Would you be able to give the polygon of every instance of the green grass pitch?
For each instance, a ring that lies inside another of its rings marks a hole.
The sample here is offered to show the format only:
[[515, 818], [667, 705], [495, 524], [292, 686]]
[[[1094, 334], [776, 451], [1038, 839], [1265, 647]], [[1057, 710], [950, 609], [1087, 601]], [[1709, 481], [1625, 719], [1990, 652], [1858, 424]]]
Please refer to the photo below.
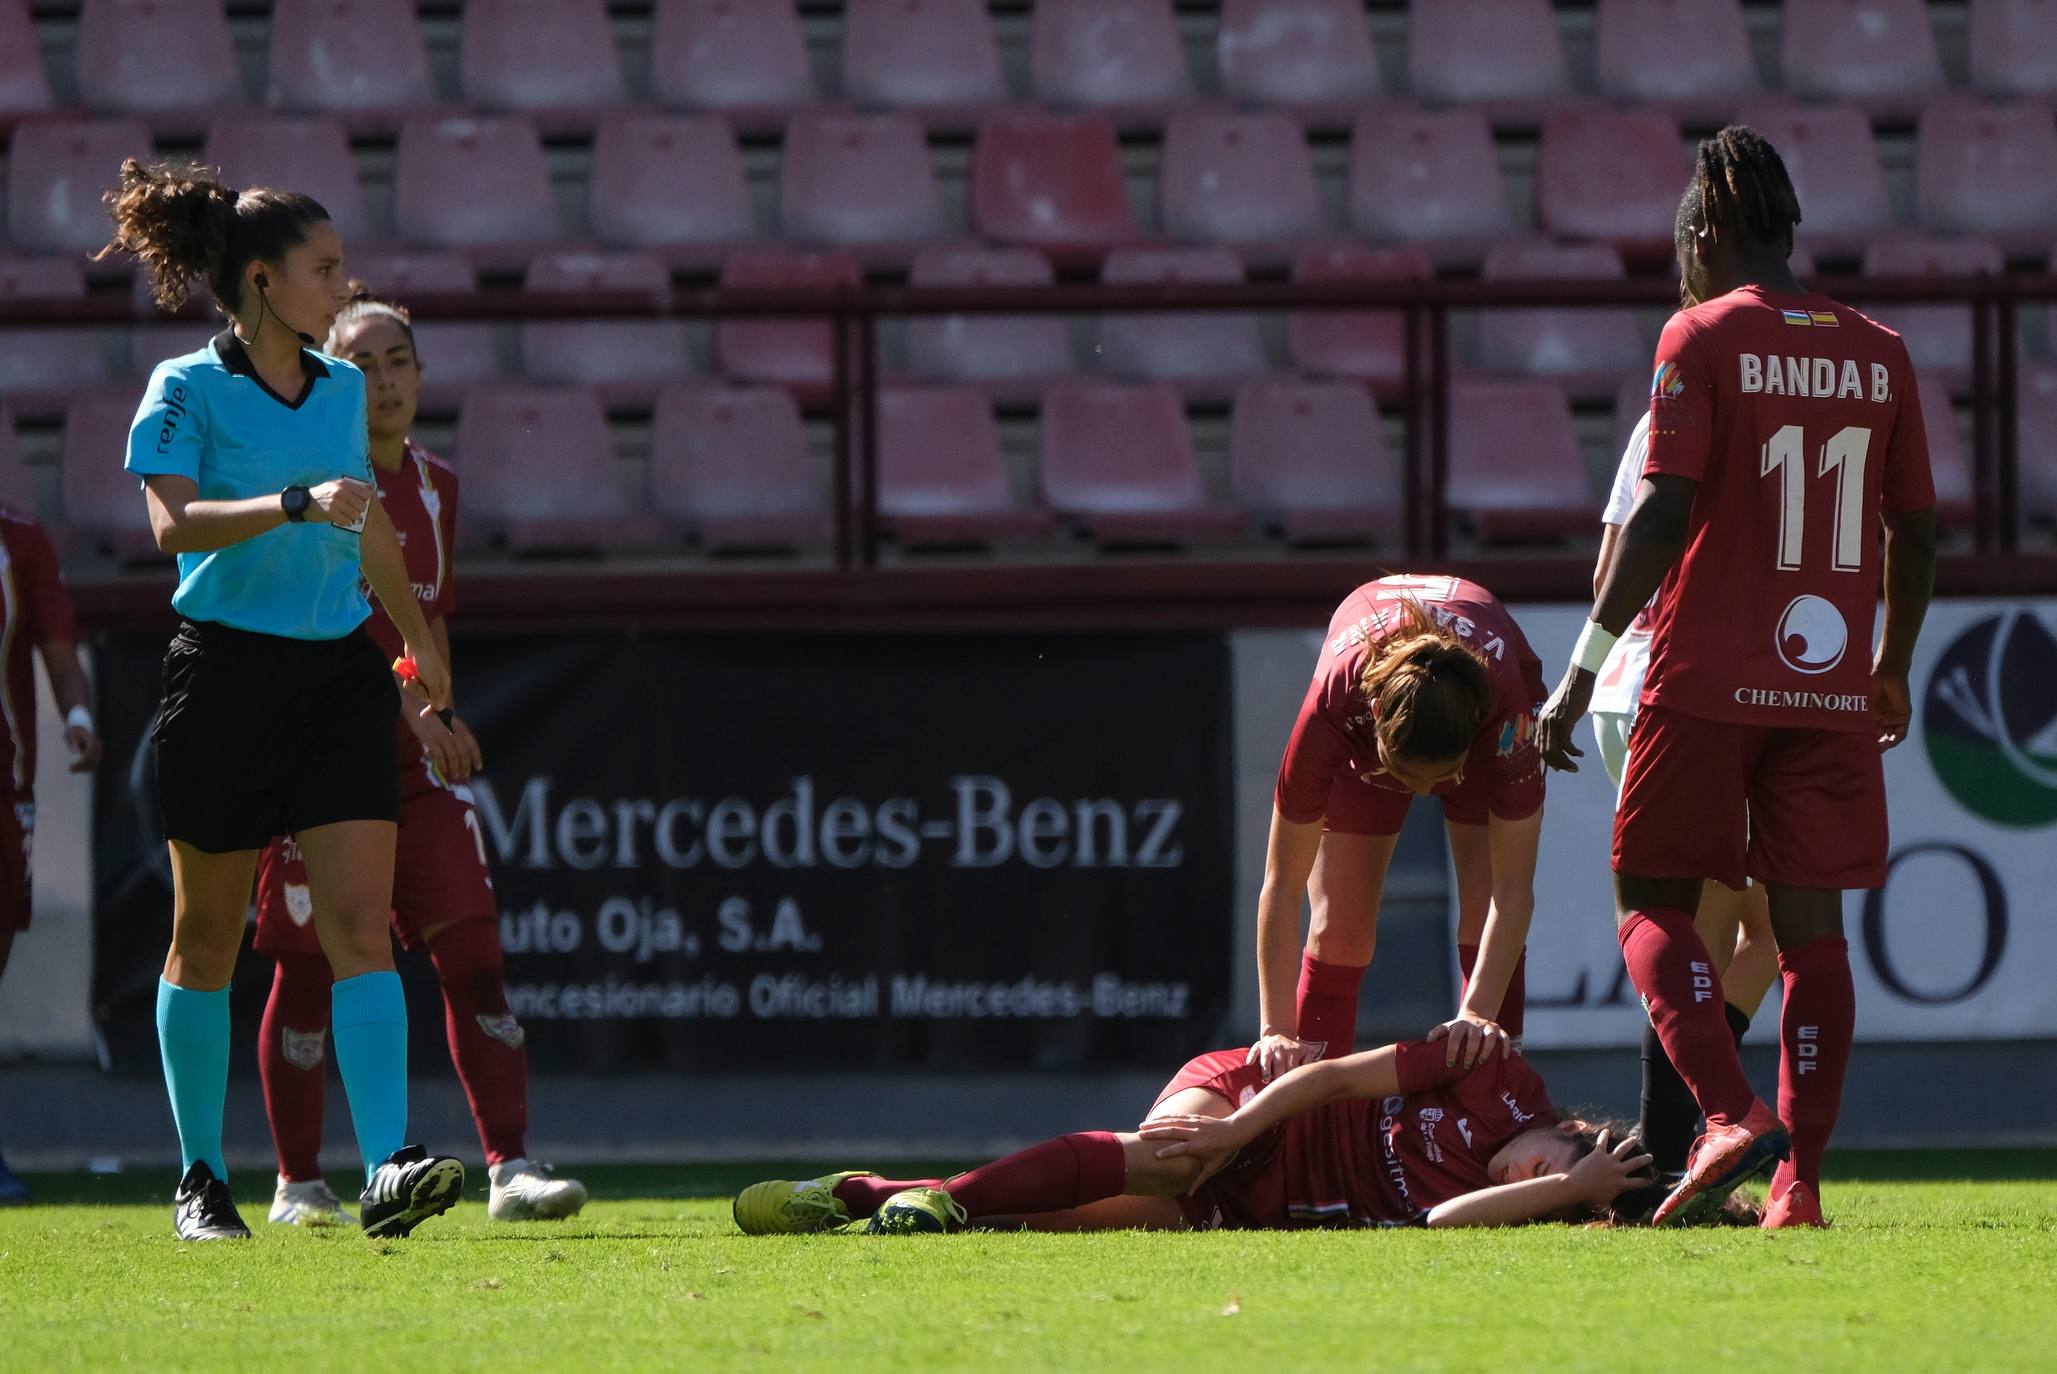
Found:
[[1550, 1226], [1498, 1232], [1356, 1232], [748, 1238], [733, 1231], [726, 1195], [760, 1176], [797, 1176], [794, 1165], [581, 1169], [597, 1200], [573, 1223], [489, 1224], [476, 1185], [459, 1208], [403, 1242], [369, 1243], [353, 1232], [296, 1232], [263, 1224], [270, 1177], [248, 1169], [235, 1175], [258, 1238], [248, 1245], [183, 1246], [170, 1237], [169, 1176], [32, 1175], [39, 1205], [0, 1211], [0, 1370], [305, 1371], [727, 1370], [1118, 1370], [1125, 1371], [1460, 1370], [1988, 1371], [2057, 1367], [2057, 1161], [2048, 1152], [1835, 1155], [1825, 1193], [1836, 1227], [1825, 1233], [1603, 1231]]

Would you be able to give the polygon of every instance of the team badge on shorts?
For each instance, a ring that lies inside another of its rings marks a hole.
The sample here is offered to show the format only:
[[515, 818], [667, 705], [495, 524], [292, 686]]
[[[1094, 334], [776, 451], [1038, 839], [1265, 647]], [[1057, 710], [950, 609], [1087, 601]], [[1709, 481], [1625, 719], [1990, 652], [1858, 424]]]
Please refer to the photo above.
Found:
[[284, 900], [287, 914], [296, 927], [305, 928], [312, 916], [311, 890], [305, 884], [288, 884], [283, 885]]
[[480, 1014], [475, 1019], [482, 1030], [489, 1036], [511, 1049], [520, 1049], [525, 1042], [525, 1031], [514, 1015], [510, 1014]]

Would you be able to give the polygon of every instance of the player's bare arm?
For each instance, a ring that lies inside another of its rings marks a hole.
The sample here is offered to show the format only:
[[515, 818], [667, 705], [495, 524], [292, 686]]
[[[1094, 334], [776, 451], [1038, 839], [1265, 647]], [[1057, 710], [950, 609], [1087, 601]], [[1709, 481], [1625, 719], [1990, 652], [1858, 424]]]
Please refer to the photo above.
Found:
[[1597, 1146], [1563, 1173], [1552, 1173], [1478, 1190], [1443, 1202], [1430, 1210], [1426, 1223], [1431, 1228], [1519, 1225], [1583, 1207], [1603, 1208], [1636, 1182], [1636, 1174], [1650, 1165], [1651, 1157], [1633, 1135], [1614, 1140], [1610, 1131], [1602, 1130]]
[[1307, 1047], [1299, 1040], [1295, 996], [1302, 942], [1300, 923], [1302, 900], [1321, 845], [1322, 821], [1301, 823], [1288, 820], [1275, 805], [1268, 844], [1266, 870], [1258, 911], [1258, 954], [1261, 1027], [1249, 1057], [1272, 1079], [1308, 1059]]
[[73, 756], [70, 771], [78, 774], [96, 769], [104, 752], [102, 743], [91, 723], [91, 693], [75, 644], [72, 640], [51, 640], [39, 646], [54, 700], [66, 719], [65, 741]]
[[1873, 669], [1872, 709], [1882, 749], [1891, 749], [1905, 738], [1912, 712], [1908, 679], [1914, 646], [1932, 595], [1937, 558], [1935, 516], [1933, 507], [1923, 510], [1884, 513], [1884, 626]]
[[420, 688], [428, 698], [430, 712], [449, 708], [450, 679], [413, 591], [398, 538], [388, 517], [374, 497], [365, 511], [361, 553], [365, 579], [402, 636], [410, 656], [414, 659]]
[[1156, 1154], [1162, 1159], [1192, 1156], [1202, 1160], [1202, 1169], [1190, 1185], [1195, 1190], [1227, 1164], [1236, 1152], [1278, 1123], [1342, 1099], [1380, 1099], [1400, 1092], [1397, 1051], [1391, 1045], [1335, 1059], [1303, 1063], [1274, 1079], [1250, 1101], [1226, 1117], [1216, 1118], [1184, 1114], [1153, 1117], [1138, 1129], [1142, 1139], [1168, 1141]]
[[1493, 890], [1476, 963], [1457, 1016], [1429, 1031], [1429, 1041], [1446, 1040], [1446, 1064], [1470, 1066], [1510, 1049], [1510, 1038], [1499, 1022], [1502, 1004], [1516, 964], [1523, 953], [1535, 906], [1534, 878], [1543, 814], [1540, 808], [1529, 816], [1511, 820], [1493, 814], [1487, 821], [1487, 841], [1493, 876]]

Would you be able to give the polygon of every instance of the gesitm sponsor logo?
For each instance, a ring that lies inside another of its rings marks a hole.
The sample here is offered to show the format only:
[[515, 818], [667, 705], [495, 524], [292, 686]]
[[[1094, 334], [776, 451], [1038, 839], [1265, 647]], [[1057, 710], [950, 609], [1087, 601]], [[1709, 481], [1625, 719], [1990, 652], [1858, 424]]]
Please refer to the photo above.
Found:
[[1965, 810], [1996, 824], [2024, 828], [2046, 827], [2057, 821], [2057, 633], [2038, 615], [2023, 608], [1984, 618], [1967, 628], [1939, 654], [1924, 691], [1920, 731], [1927, 756], [1941, 785]]

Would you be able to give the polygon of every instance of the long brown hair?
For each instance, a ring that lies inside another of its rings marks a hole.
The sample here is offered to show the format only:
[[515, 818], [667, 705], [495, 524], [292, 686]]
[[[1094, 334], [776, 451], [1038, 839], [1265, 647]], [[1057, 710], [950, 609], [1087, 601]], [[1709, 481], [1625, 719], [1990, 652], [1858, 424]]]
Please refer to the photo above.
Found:
[[191, 281], [204, 280], [222, 312], [233, 315], [241, 306], [243, 270], [253, 261], [278, 261], [316, 225], [331, 218], [322, 205], [304, 194], [269, 188], [237, 190], [224, 184], [217, 171], [197, 164], [163, 164], [147, 166], [132, 157], [122, 163], [119, 184], [103, 196], [114, 224], [113, 239], [94, 256], [99, 261], [121, 252], [135, 257], [150, 275], [154, 301], [166, 311], [178, 310], [187, 301]]
[[1397, 621], [1390, 633], [1377, 642], [1361, 673], [1357, 686], [1374, 711], [1374, 728], [1382, 759], [1442, 763], [1467, 755], [1485, 719], [1491, 699], [1491, 685], [1484, 657], [1452, 629], [1438, 624], [1416, 600], [1403, 597], [1391, 613]]

